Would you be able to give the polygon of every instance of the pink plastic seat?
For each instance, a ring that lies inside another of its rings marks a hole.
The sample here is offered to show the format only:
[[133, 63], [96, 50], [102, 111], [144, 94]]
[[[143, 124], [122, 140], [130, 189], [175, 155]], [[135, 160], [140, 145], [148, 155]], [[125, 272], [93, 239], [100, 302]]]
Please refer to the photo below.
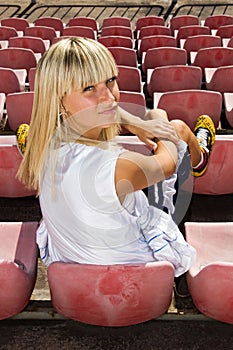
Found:
[[128, 37], [132, 39], [133, 39], [133, 32], [131, 28], [130, 27], [122, 26], [111, 26], [107, 27], [103, 27], [101, 32], [101, 36], [123, 36]]
[[233, 222], [186, 222], [185, 225], [186, 238], [189, 243], [196, 248], [197, 254], [196, 260], [190, 269], [187, 274], [187, 281], [190, 293], [195, 305], [200, 312], [213, 319], [231, 324], [233, 324], [232, 302], [233, 294], [233, 252], [232, 248], [233, 244]]
[[211, 31], [209, 27], [208, 26], [194, 25], [190, 25], [188, 26], [180, 27], [178, 30], [177, 36], [177, 40], [178, 46], [180, 45], [180, 41], [181, 39], [185, 39], [190, 36], [201, 35], [210, 35], [211, 33]]
[[233, 65], [233, 48], [227, 47], [212, 47], [208, 48], [204, 48], [199, 50], [196, 55], [193, 62], [191, 64], [195, 66], [198, 66], [202, 68], [204, 75], [204, 68], [216, 68], [222, 66]]
[[229, 25], [233, 24], [233, 16], [221, 14], [219, 15], [211, 15], [205, 18], [204, 25], [209, 27], [211, 29], [217, 29], [221, 26], [225, 25]]
[[0, 123], [1, 121], [3, 116], [4, 110], [4, 108], [6, 97], [5, 93], [0, 93]]
[[34, 93], [33, 91], [29, 91], [25, 92], [8, 94], [6, 100], [6, 110], [8, 118], [7, 120], [8, 122], [9, 127], [12, 131], [16, 131], [20, 124], [25, 123], [30, 124], [32, 108], [33, 103]]
[[27, 305], [30, 299], [36, 281], [37, 261], [36, 231], [38, 224], [37, 222], [1, 222], [0, 225], [0, 286], [0, 320], [5, 319], [15, 315], [22, 311]]
[[56, 262], [51, 264], [48, 268], [48, 279], [53, 305], [57, 312], [67, 317], [84, 323], [102, 326], [127, 326], [144, 322], [150, 320], [159, 316], [166, 312], [170, 304], [172, 294], [174, 275], [174, 267], [168, 262], [156, 262], [144, 265], [118, 265], [106, 266]]
[[166, 110], [169, 120], [178, 119], [182, 120], [193, 130], [196, 123], [197, 118], [201, 115], [205, 114], [210, 116], [214, 122], [215, 128], [218, 128], [222, 109], [222, 95], [218, 92], [208, 91], [198, 89], [200, 90], [184, 90], [174, 91], [162, 93], [158, 100], [154, 100], [154, 108], [160, 108]]
[[56, 17], [45, 16], [47, 17], [42, 17], [35, 19], [34, 23], [36, 27], [37, 26], [42, 26], [51, 27], [55, 29], [55, 31], [61, 32], [60, 33], [60, 34], [62, 33], [64, 26], [64, 25], [61, 19]]
[[210, 74], [212, 69], [207, 68], [205, 69], [206, 81], [206, 86], [207, 90], [218, 91], [222, 93], [227, 92], [233, 92], [233, 78], [232, 80], [233, 74], [233, 65], [229, 66], [221, 66], [215, 69], [214, 70], [213, 74], [208, 78], [208, 72], [210, 69]]
[[42, 56], [46, 51], [46, 47], [45, 43], [42, 38], [38, 37], [23, 36], [21, 37], [15, 37], [9, 38], [9, 47], [27, 48], [32, 50], [35, 53], [40, 53]]
[[29, 74], [28, 78], [29, 82], [29, 87], [30, 91], [34, 91], [35, 78], [36, 72], [36, 68], [32, 68], [29, 70]]
[[28, 36], [39, 37], [45, 40], [49, 40], [51, 45], [53, 40], [53, 39], [57, 37], [57, 34], [54, 28], [50, 27], [42, 26], [36, 25], [38, 26], [31, 27], [27, 27], [25, 30], [25, 35]]
[[183, 48], [187, 51], [188, 57], [188, 61], [190, 61], [190, 54], [193, 50], [193, 52], [197, 52], [199, 49], [213, 47], [219, 46], [220, 48], [222, 45], [222, 41], [220, 36], [206, 35], [196, 35], [194, 36], [190, 36], [186, 38], [184, 43]]
[[28, 28], [30, 24], [28, 20], [23, 18], [15, 17], [10, 17], [1, 20], [1, 26], [5, 26], [14, 28], [18, 31], [22, 31], [25, 35], [25, 30], [27, 26]]
[[190, 187], [190, 180], [193, 185], [193, 193], [199, 194], [210, 195], [214, 195], [233, 194], [233, 180], [232, 176], [233, 172], [232, 156], [233, 142], [233, 135], [218, 135], [217, 133], [215, 142], [213, 147], [211, 153], [209, 160], [207, 169], [204, 175], [200, 177], [194, 177], [190, 176], [182, 186], [183, 189], [189, 191]]
[[169, 35], [154, 35], [152, 36], [144, 37], [140, 40], [139, 44], [138, 53], [138, 57], [141, 58], [142, 58], [143, 53], [146, 53], [148, 49], [156, 48], [161, 47], [177, 47], [177, 43], [176, 38], [173, 37]]
[[168, 66], [158, 67], [153, 70], [149, 81], [147, 86], [147, 90], [150, 96], [153, 96], [154, 92], [164, 92], [180, 90], [195, 89], [201, 89], [202, 77], [202, 72], [201, 68], [184, 65], [172, 65]]
[[92, 28], [97, 34], [99, 27], [98, 21], [94, 18], [90, 17], [79, 16], [77, 17], [71, 18], [68, 23], [68, 25], [69, 27], [74, 26], [83, 26]]
[[26, 70], [25, 73], [25, 79], [22, 81], [21, 82], [17, 74], [14, 70], [10, 68], [6, 68], [0, 67], [0, 92], [2, 92], [6, 94], [17, 92], [21, 92], [25, 90]]
[[37, 65], [37, 60], [34, 52], [30, 49], [14, 47], [9, 47], [11, 48], [1, 49], [0, 52], [0, 66], [2, 67], [16, 69], [26, 69], [28, 74], [30, 68], [38, 66]]
[[124, 26], [132, 28], [131, 27], [131, 22], [129, 18], [128, 17], [112, 16], [113, 17], [104, 18], [103, 20], [102, 27], [117, 26]]
[[0, 140], [0, 197], [6, 197], [13, 198], [30, 196], [34, 196], [36, 193], [36, 191], [27, 189], [16, 177], [17, 172], [20, 164], [22, 160], [22, 155], [19, 150], [17, 144], [17, 140], [15, 135], [1, 135]]
[[146, 53], [144, 60], [142, 64], [142, 69], [145, 74], [146, 74], [148, 69], [153, 69], [157, 67], [163, 66], [176, 65], [186, 65], [187, 61], [187, 53], [185, 49], [174, 47], [156, 47], [158, 48], [148, 49]]
[[199, 25], [199, 17], [194, 15], [181, 15], [177, 16], [177, 15], [172, 17], [169, 23], [169, 26], [173, 35], [174, 35], [175, 30], [179, 30], [180, 27], [192, 25]]
[[145, 95], [141, 92], [140, 92], [120, 91], [120, 106], [124, 109], [133, 114], [143, 119], [145, 115], [146, 111], [146, 102]]
[[138, 34], [138, 38], [139, 40], [143, 38], [144, 37], [158, 35], [171, 35], [171, 29], [163, 25], [161, 26], [156, 25], [152, 25], [150, 26], [142, 27], [139, 32]]
[[233, 24], [229, 25], [223, 26], [220, 26], [217, 30], [216, 35], [222, 38], [231, 38], [233, 35]]
[[118, 66], [118, 75], [117, 82], [120, 90], [125, 91], [137, 92], [141, 92], [142, 90], [142, 84], [141, 73], [139, 69], [140, 68], [135, 67], [123, 66]]
[[90, 38], [94, 40], [96, 39], [96, 37], [95, 33], [93, 29], [89, 27], [79, 26], [70, 26], [72, 27], [67, 27], [63, 29], [62, 34], [62, 36], [74, 36], [85, 37]]
[[136, 22], [135, 26], [135, 30], [136, 32], [140, 30], [141, 30], [142, 27], [145, 27], [155, 25], [163, 26], [165, 25], [165, 21], [163, 17], [159, 16], [152, 16], [148, 15], [148, 16], [139, 17]]
[[132, 49], [134, 45], [133, 41], [134, 40], [128, 37], [120, 36], [103, 36], [105, 37], [100, 37], [99, 36], [98, 41], [107, 47], [123, 47], [130, 48]]
[[233, 128], [233, 93], [224, 93], [224, 99], [225, 115], [228, 122], [231, 127]]
[[15, 28], [4, 26], [0, 26], [0, 40], [7, 40], [12, 37], [17, 37], [18, 35], [18, 34]]
[[108, 49], [112, 54], [117, 64], [117, 65], [121, 65], [128, 66], [136, 67], [138, 66], [137, 55], [135, 50], [131, 48], [121, 47], [117, 47], [117, 46], [115, 47], [108, 47]]

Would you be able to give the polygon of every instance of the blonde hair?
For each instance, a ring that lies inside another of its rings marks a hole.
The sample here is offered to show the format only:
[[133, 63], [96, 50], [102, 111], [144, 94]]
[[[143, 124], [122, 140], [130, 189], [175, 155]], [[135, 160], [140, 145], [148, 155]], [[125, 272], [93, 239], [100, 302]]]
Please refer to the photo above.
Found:
[[[63, 141], [58, 131], [61, 126], [63, 109], [62, 100], [65, 95], [77, 89], [82, 89], [88, 86], [94, 85], [117, 75], [117, 66], [110, 52], [106, 47], [94, 40], [85, 38], [74, 37], [61, 40], [55, 44], [54, 43], [38, 62], [35, 81], [34, 100], [26, 150], [18, 172], [18, 177], [27, 187], [31, 188], [38, 189], [38, 185], [39, 179], [48, 155], [48, 151], [54, 134], [56, 134], [56, 139]], [[107, 141], [113, 138], [119, 132], [119, 125], [114, 124], [110, 127], [103, 130], [98, 141]], [[79, 138], [75, 141], [82, 143], [90, 144], [95, 142], [88, 139]]]

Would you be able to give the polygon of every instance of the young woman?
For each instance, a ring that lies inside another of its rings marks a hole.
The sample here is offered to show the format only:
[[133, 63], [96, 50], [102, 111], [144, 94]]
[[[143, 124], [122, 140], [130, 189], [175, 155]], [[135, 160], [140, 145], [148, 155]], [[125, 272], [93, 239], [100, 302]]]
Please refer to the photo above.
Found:
[[[107, 48], [93, 40], [81, 38], [69, 38], [52, 45], [38, 63], [35, 85], [34, 103], [26, 150], [19, 172], [19, 177], [27, 186], [38, 190], [43, 219], [36, 236], [42, 259], [47, 265], [54, 261], [72, 262], [94, 264], [111, 264], [144, 263], [156, 260], [167, 260], [173, 262], [176, 277], [188, 270], [195, 256], [195, 251], [185, 241], [176, 224], [172, 221], [171, 216], [159, 209], [150, 206], [142, 189], [170, 177], [176, 169], [178, 159], [187, 145], [180, 140], [174, 127], [167, 120], [163, 111], [158, 110], [150, 111], [145, 121], [133, 116], [118, 107], [119, 91], [117, 84], [117, 68], [115, 62]], [[115, 143], [114, 139], [121, 124], [154, 149], [154, 156], [148, 156], [124, 150]], [[200, 162], [202, 153], [195, 137], [187, 127], [181, 127], [184, 133], [183, 137], [191, 145], [193, 154], [192, 161], [194, 166]], [[182, 123], [177, 121], [178, 132]]]

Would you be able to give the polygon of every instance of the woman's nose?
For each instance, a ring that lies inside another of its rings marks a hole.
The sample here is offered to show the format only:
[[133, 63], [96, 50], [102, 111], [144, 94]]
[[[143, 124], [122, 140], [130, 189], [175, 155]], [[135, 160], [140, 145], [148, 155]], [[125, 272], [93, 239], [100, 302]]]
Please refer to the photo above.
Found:
[[105, 84], [102, 84], [104, 85], [100, 87], [99, 92], [99, 98], [100, 102], [104, 102], [115, 101], [115, 97], [111, 89]]

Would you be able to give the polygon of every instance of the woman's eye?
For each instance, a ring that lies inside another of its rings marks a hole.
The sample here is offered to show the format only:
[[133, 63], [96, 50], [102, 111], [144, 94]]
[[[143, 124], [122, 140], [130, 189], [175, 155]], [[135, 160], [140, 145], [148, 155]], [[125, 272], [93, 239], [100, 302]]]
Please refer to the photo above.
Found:
[[92, 91], [94, 88], [94, 86], [89, 86], [85, 88], [84, 87], [83, 92]]
[[106, 84], [110, 84], [114, 82], [115, 80], [116, 82], [117, 77], [115, 76], [113, 77], [112, 77], [106, 81]]

